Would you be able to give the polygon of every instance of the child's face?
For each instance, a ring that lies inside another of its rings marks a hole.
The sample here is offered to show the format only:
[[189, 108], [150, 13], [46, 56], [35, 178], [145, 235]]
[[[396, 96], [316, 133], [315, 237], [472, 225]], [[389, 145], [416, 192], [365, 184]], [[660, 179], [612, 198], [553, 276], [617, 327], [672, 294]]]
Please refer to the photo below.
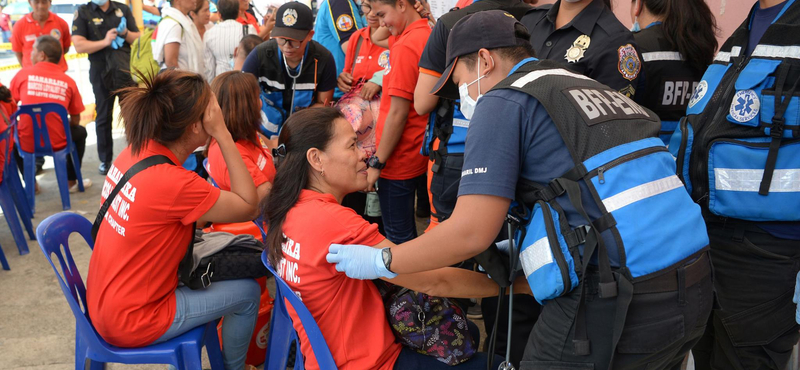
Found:
[[382, 25], [388, 28], [392, 35], [399, 36], [404, 30], [407, 22], [405, 15], [405, 11], [408, 7], [405, 0], [398, 0], [395, 6], [384, 3], [381, 1], [374, 1], [369, 3], [372, 5], [372, 13], [379, 18]]

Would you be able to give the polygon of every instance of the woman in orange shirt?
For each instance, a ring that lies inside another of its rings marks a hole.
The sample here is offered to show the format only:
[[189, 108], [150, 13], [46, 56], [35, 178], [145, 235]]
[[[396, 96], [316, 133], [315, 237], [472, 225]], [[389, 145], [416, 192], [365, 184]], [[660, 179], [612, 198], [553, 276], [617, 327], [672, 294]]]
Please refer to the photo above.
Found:
[[[256, 79], [252, 74], [244, 73], [237, 71], [230, 71], [219, 75], [214, 79], [211, 86], [221, 108], [226, 125], [254, 183], [259, 201], [267, 196], [275, 176], [275, 169], [272, 156], [268, 152], [259, 138], [258, 132], [261, 120], [261, 101], [259, 97], [260, 88]], [[206, 169], [219, 188], [227, 191], [231, 190], [230, 180], [226, 163], [219, 145], [216, 141], [212, 140], [208, 150], [208, 162]], [[261, 238], [260, 230], [251, 222], [236, 224], [214, 224], [213, 230], [230, 232], [234, 234], [246, 233]]]
[[[338, 110], [331, 108], [311, 108], [296, 113], [288, 119], [280, 133], [275, 183], [264, 208], [269, 221], [268, 244], [269, 260], [279, 274], [300, 297], [316, 320], [337, 365], [340, 370], [443, 369], [486, 369], [487, 353], [478, 353], [470, 360], [452, 367], [430, 356], [420, 354], [397, 343], [387, 320], [382, 299], [375, 285], [370, 281], [350, 279], [325, 260], [331, 243], [369, 245], [379, 248], [394, 245], [378, 232], [376, 225], [367, 223], [352, 210], [339, 205], [345, 194], [364, 188], [367, 181], [365, 155], [356, 145], [357, 135]], [[484, 274], [455, 268], [447, 268], [418, 274], [398, 275], [391, 283], [436, 296], [461, 297], [486, 297], [497, 295], [497, 285]], [[319, 369], [298, 319], [290, 309], [296, 328], [300, 334], [301, 350], [305, 356], [307, 369]], [[514, 286], [523, 289], [528, 285], [521, 283]], [[495, 367], [501, 362], [494, 360]]]
[[[224, 317], [222, 332], [224, 362], [228, 370], [242, 370], [249, 342], [256, 321], [261, 289], [253, 279], [219, 281], [200, 291], [178, 286], [178, 267], [194, 234], [193, 223], [201, 225], [207, 222], [240, 222], [256, 217], [258, 200], [253, 182], [227, 129], [218, 104], [210, 87], [201, 75], [183, 71], [166, 71], [144, 81], [144, 87], [130, 87], [122, 90], [121, 112], [129, 145], [115, 160], [106, 177], [102, 194], [103, 202], [127, 170], [143, 159], [156, 155], [166, 156], [170, 162], [149, 167], [134, 175], [118, 194], [100, 226], [89, 266], [87, 291], [88, 311], [95, 329], [110, 344], [122, 347], [138, 347], [163, 342], [205, 323]], [[204, 145], [212, 138], [218, 143], [228, 168], [232, 191], [221, 191], [180, 165], [199, 146]]]

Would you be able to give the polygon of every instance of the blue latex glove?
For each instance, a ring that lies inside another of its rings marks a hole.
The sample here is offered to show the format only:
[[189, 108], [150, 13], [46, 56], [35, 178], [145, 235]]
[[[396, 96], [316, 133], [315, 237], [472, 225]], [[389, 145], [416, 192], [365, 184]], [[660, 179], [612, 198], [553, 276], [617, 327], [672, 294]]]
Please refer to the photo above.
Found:
[[[796, 278], [795, 290], [794, 291], [793, 302], [796, 304], [800, 303], [800, 272], [799, 272]], [[799, 305], [796, 309], [796, 322], [800, 324], [800, 307]]]
[[354, 279], [369, 280], [384, 278], [393, 278], [398, 275], [388, 270], [387, 270], [383, 262], [381, 249], [373, 248], [369, 246], [361, 245], [353, 245], [331, 244], [326, 259], [330, 263], [336, 264], [336, 270], [340, 272], [344, 272], [347, 276]]
[[[118, 49], [122, 47], [124, 45], [125, 39], [119, 36], [118, 35], [114, 41], [112, 41], [112, 45], [111, 45], [113, 49]], [[116, 29], [118, 33], [119, 34], [124, 33], [123, 32], [127, 27], [126, 17], [122, 17], [120, 23]]]

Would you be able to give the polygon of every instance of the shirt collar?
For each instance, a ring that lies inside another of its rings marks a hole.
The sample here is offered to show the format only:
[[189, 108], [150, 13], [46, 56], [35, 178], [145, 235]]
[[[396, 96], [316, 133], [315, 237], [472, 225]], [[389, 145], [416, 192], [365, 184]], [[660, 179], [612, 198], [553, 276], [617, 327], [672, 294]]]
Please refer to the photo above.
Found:
[[55, 70], [62, 71], [61, 67], [59, 65], [52, 63], [48, 61], [43, 61], [36, 63], [33, 67], [34, 69]]
[[[54, 20], [53, 17], [56, 16], [53, 12], [48, 12], [48, 16], [46, 20], [45, 19], [45, 24]], [[31, 12], [25, 16], [26, 20], [31, 23], [36, 22], [33, 18], [32, 14], [34, 14]]]
[[[574, 19], [562, 28], [573, 27], [582, 33], [589, 35], [593, 29], [603, 11], [604, 4], [603, 4], [602, 0], [592, 0]], [[555, 26], [557, 15], [561, 0], [559, 0], [547, 11], [546, 18]]]
[[398, 39], [402, 37], [403, 37], [409, 33], [414, 30], [423, 28], [424, 27], [429, 27], [428, 24], [428, 20], [424, 18], [421, 19], [416, 21], [415, 21], [410, 24], [407, 25], [403, 32], [399, 37], [398, 35]]
[[338, 203], [336, 199], [332, 194], [324, 193], [320, 193], [316, 191], [307, 189], [302, 189], [297, 203], [305, 202], [318, 199], [323, 201], [327, 203]]

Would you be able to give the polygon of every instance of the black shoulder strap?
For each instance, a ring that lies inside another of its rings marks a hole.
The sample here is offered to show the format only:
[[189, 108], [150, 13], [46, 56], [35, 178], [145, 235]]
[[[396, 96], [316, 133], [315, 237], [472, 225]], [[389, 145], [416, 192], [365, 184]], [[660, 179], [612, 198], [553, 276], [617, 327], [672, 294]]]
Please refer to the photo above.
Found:
[[108, 210], [114, 199], [125, 184], [136, 174], [147, 168], [160, 164], [169, 163], [174, 165], [170, 159], [163, 155], [155, 155], [146, 158], [138, 162], [128, 169], [124, 175], [120, 179], [101, 207], [94, 222], [92, 229], [92, 236], [96, 241], [96, 236], [100, 226]]

